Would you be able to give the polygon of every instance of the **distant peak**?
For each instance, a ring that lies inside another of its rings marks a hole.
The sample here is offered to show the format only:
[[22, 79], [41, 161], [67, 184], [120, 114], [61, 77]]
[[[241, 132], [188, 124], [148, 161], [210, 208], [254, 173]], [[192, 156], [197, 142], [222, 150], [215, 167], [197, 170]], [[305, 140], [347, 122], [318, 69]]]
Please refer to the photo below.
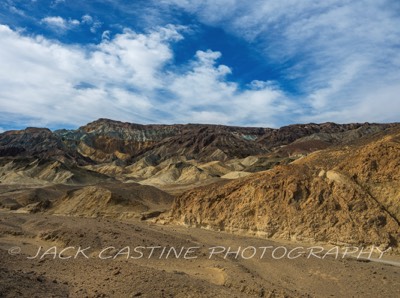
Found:
[[116, 120], [114, 120], [106, 118], [100, 118], [96, 120], [88, 123], [87, 125], [104, 124], [102, 123], [111, 124], [116, 124], [123, 123], [123, 122]]
[[51, 130], [47, 128], [29, 127], [26, 128], [21, 130], [12, 130], [6, 131], [3, 133], [8, 135], [17, 134], [25, 134], [23, 133], [36, 134], [41, 132], [50, 133], [51, 133]]

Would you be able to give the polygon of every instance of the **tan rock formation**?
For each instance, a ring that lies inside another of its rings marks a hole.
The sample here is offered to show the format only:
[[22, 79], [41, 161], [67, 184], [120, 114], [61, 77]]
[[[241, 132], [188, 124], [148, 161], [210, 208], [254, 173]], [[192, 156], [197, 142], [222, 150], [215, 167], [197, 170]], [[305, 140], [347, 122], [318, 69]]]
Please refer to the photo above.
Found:
[[302, 241], [319, 241], [340, 244], [365, 245], [377, 245], [384, 248], [391, 247], [398, 248], [400, 237], [400, 195], [400, 130], [394, 130], [388, 135], [383, 135], [348, 146], [316, 152], [287, 166], [277, 166], [271, 170], [252, 175], [226, 184], [221, 187], [198, 188], [183, 194], [175, 200], [171, 213], [175, 220], [183, 224], [241, 233], [243, 232], [264, 237]]

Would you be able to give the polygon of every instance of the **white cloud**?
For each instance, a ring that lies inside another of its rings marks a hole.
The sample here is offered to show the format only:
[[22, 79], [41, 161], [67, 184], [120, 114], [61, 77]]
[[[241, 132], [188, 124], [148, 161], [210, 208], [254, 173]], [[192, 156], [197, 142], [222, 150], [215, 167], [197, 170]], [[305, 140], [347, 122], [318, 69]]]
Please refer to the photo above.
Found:
[[103, 32], [101, 37], [103, 41], [104, 40], [110, 40], [111, 36], [111, 31], [109, 30], [107, 30]]
[[232, 72], [228, 66], [216, 64], [218, 59], [222, 53], [209, 51], [198, 51], [192, 64], [189, 70], [184, 73], [178, 73], [170, 74], [168, 90], [173, 96], [173, 100], [160, 105], [165, 111], [173, 111], [175, 116], [178, 115], [181, 122], [213, 123], [251, 125], [256, 126], [277, 126], [281, 112], [289, 112], [290, 100], [284, 95], [282, 91], [275, 88], [271, 88], [267, 82], [258, 82], [265, 85], [257, 89], [241, 90], [238, 84], [227, 80], [226, 76]]
[[26, 15], [24, 11], [19, 9], [14, 6], [9, 6], [9, 9], [11, 12], [21, 16], [25, 17]]
[[41, 19], [41, 23], [45, 24], [50, 28], [53, 30], [57, 31], [62, 32], [66, 31], [80, 25], [80, 21], [75, 19], [66, 20], [59, 16], [55, 16], [57, 17], [48, 17]]
[[96, 33], [98, 29], [100, 29], [102, 25], [102, 22], [98, 21], [95, 21], [90, 28], [90, 30], [92, 33]]
[[199, 20], [206, 24], [222, 28], [232, 34], [244, 39], [264, 53], [265, 59], [279, 65], [290, 65], [283, 74], [289, 80], [296, 80], [300, 94], [306, 94], [299, 98], [304, 115], [296, 121], [355, 121], [347, 116], [347, 111], [352, 111], [357, 119], [364, 121], [371, 119], [378, 121], [398, 121], [398, 117], [393, 112], [393, 107], [400, 114], [397, 104], [379, 108], [380, 114], [376, 114], [375, 105], [368, 99], [370, 94], [374, 94], [377, 101], [384, 98], [393, 102], [399, 102], [396, 86], [400, 85], [400, 52], [397, 47], [400, 36], [400, 18], [397, 12], [399, 8], [397, 1], [385, 0], [366, 0], [358, 1], [336, 0], [321, 0], [317, 1], [295, 0], [280, 1], [268, 0], [240, 1], [234, 0], [207, 1], [199, 0], [163, 0], [163, 3], [174, 5], [196, 15]]
[[3, 0], [0, 4], [0, 11], [1, 11], [3, 7], [4, 9], [9, 11], [10, 13], [24, 17], [26, 17], [26, 15], [24, 11], [16, 7], [16, 6], [13, 0]]
[[216, 63], [222, 53], [210, 51], [198, 51], [192, 62], [180, 69], [165, 68], [173, 59], [172, 43], [184, 38], [179, 32], [183, 27], [166, 26], [142, 35], [128, 29], [109, 40], [104, 38], [100, 44], [83, 47], [67, 45], [48, 40], [40, 36], [32, 37], [24, 36], [6, 26], [0, 26], [0, 64], [4, 67], [0, 68], [0, 108], [3, 116], [11, 122], [18, 121], [23, 125], [45, 126], [50, 125], [80, 125], [97, 118], [104, 117], [142, 123], [155, 122], [159, 123], [196, 122], [235, 124], [274, 125], [279, 121], [279, 113], [286, 112], [291, 105], [289, 101], [279, 89], [269, 87], [268, 83], [258, 82], [256, 89], [241, 90], [237, 84], [227, 80], [227, 76], [231, 71], [230, 67]]
[[55, 7], [58, 6], [58, 5], [66, 2], [66, 0], [55, 0], [51, 2], [51, 7]]
[[[5, 26], [1, 26], [0, 32], [2, 41], [0, 48], [2, 69], [0, 73], [0, 80], [3, 86], [0, 90], [2, 99], [1, 108], [3, 113], [17, 113], [21, 116], [31, 117], [45, 123], [78, 123], [99, 117], [103, 114], [116, 119], [122, 118], [127, 119], [136, 114], [142, 117], [141, 121], [146, 119], [144, 111], [139, 108], [145, 106], [138, 98], [132, 96], [129, 107], [119, 103], [116, 95], [121, 94], [120, 90], [131, 89], [137, 89], [140, 95], [141, 89], [152, 89], [159, 84], [156, 71], [173, 55], [166, 44], [168, 38], [179, 34], [170, 28], [171, 36], [163, 36], [155, 31], [147, 36], [128, 31], [115, 37], [114, 42], [105, 42], [96, 46], [91, 50], [58, 44], [40, 37], [32, 38], [22, 36]], [[91, 84], [95, 88], [73, 88], [83, 82]]]
[[71, 20], [69, 20], [69, 24], [74, 25], [72, 26], [76, 26], [80, 25], [80, 21], [75, 19]]
[[87, 15], [82, 16], [82, 23], [86, 24], [90, 24], [89, 25], [93, 23], [93, 19], [90, 15], [86, 14]]
[[102, 24], [103, 23], [99, 21], [94, 19], [93, 17], [87, 14], [83, 16], [82, 17], [82, 23], [90, 26], [90, 30], [92, 33], [96, 33], [99, 28], [101, 28]]
[[273, 89], [279, 89], [279, 85], [278, 82], [272, 81], [268, 81], [252, 80], [248, 85], [249, 88], [254, 90], [258, 90], [268, 88], [266, 87]]

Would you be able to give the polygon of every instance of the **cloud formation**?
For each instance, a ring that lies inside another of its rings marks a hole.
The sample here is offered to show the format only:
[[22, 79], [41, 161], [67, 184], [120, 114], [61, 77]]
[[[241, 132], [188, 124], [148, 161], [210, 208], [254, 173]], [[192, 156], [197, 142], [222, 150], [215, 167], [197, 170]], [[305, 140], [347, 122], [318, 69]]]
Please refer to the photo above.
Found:
[[51, 29], [55, 31], [63, 32], [73, 28], [80, 25], [80, 21], [75, 19], [71, 19], [67, 20], [59, 16], [54, 16], [56, 17], [46, 17], [41, 20], [41, 23], [46, 25]]
[[101, 22], [95, 19], [91, 16], [87, 14], [86, 14], [82, 16], [82, 23], [87, 25], [90, 26], [90, 30], [92, 33], [96, 33], [99, 28], [101, 28], [102, 24]]
[[2, 117], [1, 121], [22, 122], [26, 125], [44, 126], [71, 125], [83, 124], [99, 117], [106, 117], [140, 123], [164, 123], [187, 122], [266, 125], [276, 125], [279, 113], [287, 110], [289, 106], [288, 100], [281, 91], [261, 82], [255, 84], [259, 87], [241, 90], [237, 84], [226, 79], [231, 71], [230, 67], [216, 63], [222, 53], [210, 51], [198, 51], [191, 62], [180, 69], [167, 67], [173, 60], [172, 45], [185, 37], [180, 32], [185, 28], [172, 26], [161, 27], [146, 34], [139, 34], [127, 28], [124, 32], [87, 47], [63, 44], [38, 36], [31, 37], [22, 35], [6, 26], [0, 26], [0, 64], [5, 66], [0, 69], [0, 80], [2, 84], [0, 91]]
[[[235, 0], [152, 0], [143, 2], [107, 1], [99, 8], [88, 2], [78, 4], [72, 1], [48, 1], [55, 4], [53, 10], [41, 10], [40, 5], [16, 5], [10, 0], [0, 5], [0, 13], [9, 25], [0, 26], [0, 111], [0, 125], [7, 128], [11, 122], [21, 127], [25, 125], [76, 126], [100, 117], [106, 117], [141, 123], [172, 123], [205, 122], [237, 125], [278, 126], [291, 123], [332, 121], [339, 122], [382, 122], [397, 121], [400, 114], [400, 53], [399, 49], [400, 31], [400, 4], [393, 0], [320, 0], [311, 2], [303, 0], [274, 1], [270, 0], [239, 1]], [[13, 20], [20, 16], [20, 21], [16, 22], [5, 18], [13, 8], [20, 11], [13, 11]], [[239, 51], [232, 47], [238, 40], [245, 45]], [[246, 64], [252, 55], [257, 56], [250, 66]], [[243, 55], [241, 50], [248, 47], [252, 51]], [[210, 40], [216, 36], [226, 40]], [[164, 25], [169, 22], [182, 25]], [[108, 8], [117, 13], [111, 15]]]
[[[298, 121], [396, 121], [400, 113], [397, 87], [400, 83], [400, 52], [398, 48], [400, 32], [399, 2], [390, 0], [372, 0], [352, 1], [344, 0], [304, 1], [292, 0], [284, 1], [262, 0], [246, 1], [224, 0], [215, 1], [191, 0], [164, 0], [163, 2], [183, 9], [194, 15], [203, 23], [221, 28], [252, 44], [271, 62], [280, 65], [287, 65], [283, 72], [286, 79], [296, 83], [297, 92], [302, 95], [297, 98], [304, 110]], [[382, 103], [391, 108], [382, 108]]]

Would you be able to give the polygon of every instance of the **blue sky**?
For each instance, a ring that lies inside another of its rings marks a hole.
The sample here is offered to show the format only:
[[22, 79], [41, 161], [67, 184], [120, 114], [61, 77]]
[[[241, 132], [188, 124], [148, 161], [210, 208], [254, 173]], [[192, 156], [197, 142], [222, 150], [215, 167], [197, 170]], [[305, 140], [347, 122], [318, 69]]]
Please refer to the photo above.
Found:
[[0, 131], [35, 126], [74, 128], [101, 117], [139, 123], [210, 123], [232, 125], [277, 127], [294, 123], [321, 122], [399, 122], [400, 108], [400, 2], [396, 0], [362, 0], [356, 1], [334, 0], [317, 1], [287, 0], [283, 1], [261, 0], [246, 1], [232, 0], [146, 0], [128, 1], [104, 0], [84, 1], [62, 0], [2, 0], [0, 4]]

